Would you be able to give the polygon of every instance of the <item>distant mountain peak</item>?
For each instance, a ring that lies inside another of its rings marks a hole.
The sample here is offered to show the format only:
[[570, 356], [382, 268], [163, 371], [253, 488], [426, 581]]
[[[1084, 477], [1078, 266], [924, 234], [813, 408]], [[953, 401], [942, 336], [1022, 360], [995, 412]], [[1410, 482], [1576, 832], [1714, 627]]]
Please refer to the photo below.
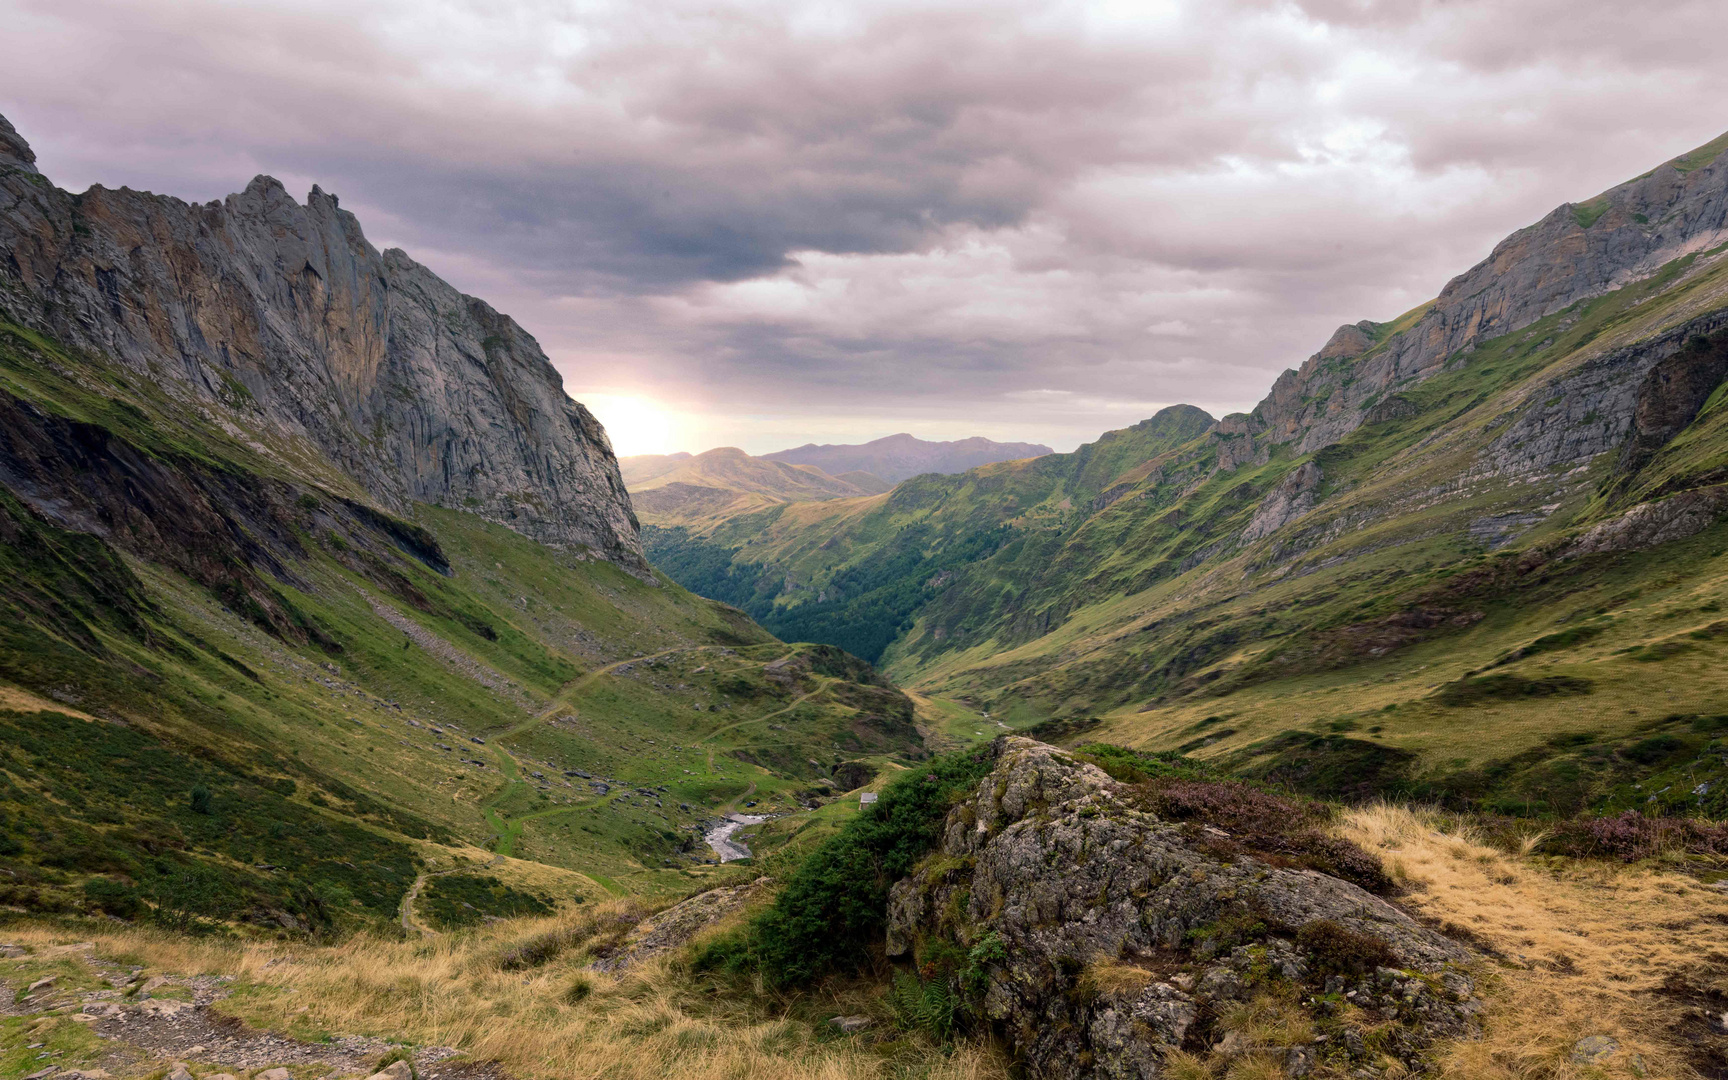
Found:
[[893, 484], [924, 473], [956, 474], [981, 465], [1048, 455], [1053, 452], [1049, 446], [1033, 443], [1001, 443], [977, 436], [955, 441], [929, 441], [901, 432], [861, 444], [806, 444], [802, 446], [765, 455], [764, 459], [802, 465], [813, 465], [834, 476], [855, 471], [865, 472]]

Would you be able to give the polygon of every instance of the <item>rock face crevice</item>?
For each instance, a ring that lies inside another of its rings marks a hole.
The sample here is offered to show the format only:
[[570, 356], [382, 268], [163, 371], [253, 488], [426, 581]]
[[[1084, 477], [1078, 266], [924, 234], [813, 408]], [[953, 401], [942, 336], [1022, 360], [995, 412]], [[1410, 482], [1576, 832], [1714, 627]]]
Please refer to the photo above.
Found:
[[[1400, 908], [1350, 883], [1312, 870], [1277, 866], [1245, 854], [1220, 857], [1197, 843], [1192, 831], [1134, 807], [1125, 786], [1054, 747], [1006, 735], [991, 745], [997, 764], [973, 797], [950, 812], [940, 849], [918, 873], [892, 887], [887, 952], [911, 955], [935, 940], [952, 940], [978, 954], [980, 942], [997, 944], [982, 995], [982, 1013], [1005, 1031], [1032, 1077], [1162, 1077], [1169, 1056], [1179, 1049], [1272, 1055], [1297, 1074], [1325, 1058], [1342, 1065], [1385, 1052], [1419, 1068], [1422, 1049], [1436, 1038], [1468, 1034], [1479, 1007], [1468, 972], [1474, 958], [1467, 949], [1419, 924]], [[1250, 1045], [1248, 1033], [1228, 1029], [1231, 1007], [1263, 994], [1310, 1000], [1320, 1012], [1350, 1005], [1385, 1025], [1377, 1048], [1318, 1039], [1286, 1045]], [[1351, 974], [1328, 968], [1323, 940], [1342, 940], [1377, 951], [1380, 961]]]
[[351, 476], [383, 507], [401, 513], [415, 500], [474, 512], [549, 544], [591, 552], [648, 578], [634, 516], [609, 441], [593, 414], [563, 394], [560, 378], [533, 337], [507, 316], [460, 292], [397, 249], [380, 253], [367, 242], [357, 219], [316, 186], [302, 206], [274, 179], [260, 175], [238, 194], [202, 206], [131, 189], [64, 192], [42, 178], [25, 141], [0, 117], [0, 316], [71, 346], [112, 360], [178, 398], [239, 428], [264, 432], [285, 464], [293, 465], [292, 447], [310, 448]]
[[1586, 464], [1598, 455], [1620, 448], [1620, 470], [1635, 471], [1691, 421], [1728, 369], [1728, 352], [1718, 343], [1697, 348], [1691, 343], [1702, 336], [1716, 337], [1728, 329], [1728, 311], [1716, 311], [1636, 343], [1590, 359], [1550, 381], [1535, 384], [1505, 430], [1484, 450], [1474, 471], [1487, 476], [1522, 476]]
[[1248, 543], [1275, 532], [1309, 512], [1314, 507], [1323, 476], [1320, 466], [1312, 461], [1306, 461], [1291, 471], [1271, 489], [1241, 535], [1241, 542]]

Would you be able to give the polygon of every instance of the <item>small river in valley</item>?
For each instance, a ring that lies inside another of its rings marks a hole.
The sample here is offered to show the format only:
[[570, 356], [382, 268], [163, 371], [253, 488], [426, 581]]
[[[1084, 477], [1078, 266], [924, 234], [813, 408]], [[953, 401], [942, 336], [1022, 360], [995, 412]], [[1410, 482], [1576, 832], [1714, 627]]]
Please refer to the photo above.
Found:
[[769, 817], [757, 815], [728, 814], [723, 820], [709, 827], [704, 836], [707, 843], [723, 863], [751, 857], [751, 852], [744, 843], [731, 839], [740, 829], [766, 821]]

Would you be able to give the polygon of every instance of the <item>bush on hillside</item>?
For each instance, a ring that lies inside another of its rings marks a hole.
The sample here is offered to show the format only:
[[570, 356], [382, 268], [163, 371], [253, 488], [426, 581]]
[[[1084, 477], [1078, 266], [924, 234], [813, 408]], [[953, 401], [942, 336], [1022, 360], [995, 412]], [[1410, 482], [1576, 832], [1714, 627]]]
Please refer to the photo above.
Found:
[[1329, 835], [1323, 830], [1333, 817], [1333, 808], [1315, 800], [1285, 794], [1253, 783], [1224, 778], [1214, 767], [1169, 753], [1150, 754], [1097, 743], [1083, 748], [1079, 755], [1130, 786], [1134, 803], [1165, 820], [1193, 825], [1193, 840], [1223, 858], [1245, 852], [1275, 865], [1304, 867], [1330, 874], [1379, 894], [1388, 895], [1396, 890], [1377, 857], [1349, 841]]
[[1466, 677], [1443, 685], [1434, 696], [1443, 705], [1451, 707], [1465, 707], [1489, 701], [1586, 695], [1594, 691], [1594, 683], [1586, 678], [1556, 675], [1531, 679], [1513, 674], [1497, 674], [1476, 678]]
[[550, 915], [555, 907], [550, 900], [505, 884], [494, 876], [457, 874], [432, 878], [420, 898], [420, 905], [431, 923], [440, 930], [473, 925], [489, 918], [506, 918]]
[[1543, 846], [1544, 850], [1575, 857], [1613, 858], [1628, 862], [1653, 857], [1666, 851], [1678, 851], [1706, 855], [1728, 855], [1728, 825], [1688, 818], [1670, 817], [1646, 817], [1637, 810], [1628, 810], [1616, 817], [1576, 818], [1556, 826], [1551, 837]]
[[125, 920], [133, 920], [145, 910], [137, 889], [128, 883], [105, 877], [94, 877], [83, 882], [83, 891], [92, 904], [108, 915]]
[[1309, 955], [1318, 973], [1324, 975], [1338, 975], [1356, 981], [1382, 967], [1399, 967], [1398, 959], [1385, 939], [1373, 934], [1356, 931], [1332, 920], [1318, 919], [1305, 924], [1297, 932], [1296, 943]]
[[995, 764], [987, 753], [976, 751], [947, 754], [899, 777], [884, 790], [878, 803], [866, 809], [803, 860], [769, 909], [756, 918], [742, 933], [709, 945], [696, 959], [698, 969], [756, 970], [773, 986], [786, 987], [808, 982], [835, 971], [857, 971], [873, 962], [885, 934], [888, 891], [894, 882], [908, 875], [919, 860], [937, 845], [948, 810], [973, 789]]

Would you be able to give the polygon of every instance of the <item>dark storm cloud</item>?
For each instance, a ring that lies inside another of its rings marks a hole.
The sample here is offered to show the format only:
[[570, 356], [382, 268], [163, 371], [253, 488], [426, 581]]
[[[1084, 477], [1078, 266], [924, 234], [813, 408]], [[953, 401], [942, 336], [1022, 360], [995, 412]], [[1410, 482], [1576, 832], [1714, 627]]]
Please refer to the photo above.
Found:
[[461, 286], [509, 309], [544, 340], [574, 391], [640, 392], [710, 417], [711, 441], [727, 441], [728, 416], [795, 415], [821, 441], [831, 418], [948, 412], [956, 435], [984, 419], [1064, 443], [1159, 404], [1186, 399], [1216, 410], [1248, 405], [1342, 321], [1389, 316], [1430, 296], [1508, 231], [1728, 129], [1728, 79], [1712, 52], [1728, 23], [1720, 3], [1625, 5], [1598, 0], [1336, 0], [1091, 4], [594, 4], [133, 2], [0, 0], [14, 49], [0, 81], [0, 107], [36, 145], [46, 171], [64, 184], [127, 183], [195, 198], [220, 197], [258, 171], [340, 192], [378, 241], [401, 244]]

